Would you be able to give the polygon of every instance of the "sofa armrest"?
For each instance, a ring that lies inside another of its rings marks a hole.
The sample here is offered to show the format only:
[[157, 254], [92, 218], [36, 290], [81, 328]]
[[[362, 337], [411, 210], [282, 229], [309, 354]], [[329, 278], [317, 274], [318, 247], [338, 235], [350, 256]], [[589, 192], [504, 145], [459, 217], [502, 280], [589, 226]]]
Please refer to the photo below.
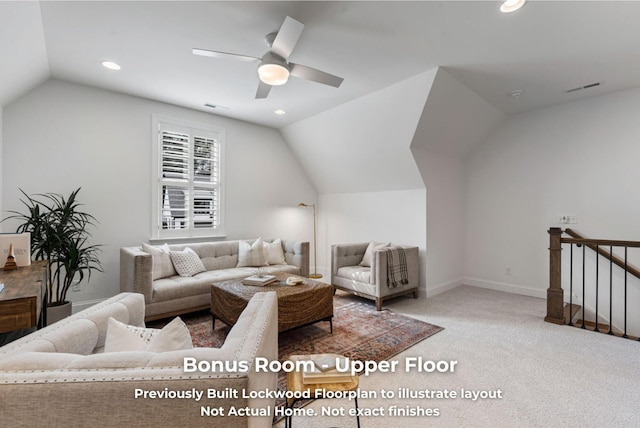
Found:
[[363, 243], [358, 243], [338, 244], [332, 245], [331, 249], [332, 267], [332, 275], [336, 275], [339, 268], [346, 266], [357, 266], [361, 262], [369, 244], [367, 241]]
[[300, 270], [300, 276], [309, 277], [309, 265], [310, 261], [309, 250], [309, 242], [296, 241], [290, 240], [282, 240], [282, 246], [287, 264], [297, 266]]
[[146, 304], [152, 302], [153, 296], [153, 260], [151, 255], [143, 251], [138, 247], [122, 247], [120, 250], [120, 292], [136, 292], [144, 295]]
[[[370, 283], [376, 285], [380, 291], [381, 295], [388, 294], [383, 291], [387, 290], [391, 291], [387, 286], [387, 253], [386, 249], [374, 250], [373, 257], [373, 262], [371, 269]], [[392, 245], [394, 247], [402, 248], [405, 253], [409, 283], [401, 288], [414, 288], [419, 286], [419, 247]]]
[[[243, 312], [239, 321], [232, 329], [221, 348], [198, 348], [158, 353], [139, 351], [106, 353], [85, 356], [70, 354], [28, 352], [23, 355], [25, 361], [15, 363], [24, 365], [0, 371], [0, 410], [3, 426], [42, 426], [45, 420], [48, 426], [59, 427], [100, 425], [101, 420], [111, 426], [130, 426], [156, 428], [178, 420], [180, 426], [202, 426], [201, 406], [223, 408], [226, 415], [230, 408], [271, 408], [270, 415], [244, 418], [224, 418], [224, 428], [246, 427], [271, 428], [274, 400], [267, 398], [230, 397], [207, 400], [206, 389], [259, 391], [276, 389], [277, 372], [257, 372], [254, 366], [256, 357], [265, 358], [269, 361], [278, 361], [278, 317], [276, 292], [266, 292], [255, 295]], [[203, 362], [220, 361], [230, 362], [245, 361], [252, 365], [247, 372], [237, 368], [199, 372], [184, 372], [184, 360], [187, 356]], [[205, 400], [199, 402], [194, 399], [135, 399], [135, 394], [141, 390], [156, 391], [203, 391]], [[49, 366], [37, 365], [38, 369], [26, 369], [30, 358], [36, 358]], [[98, 397], [87, 412], [87, 397]], [[141, 304], [141, 296], [137, 296], [137, 303]], [[56, 367], [60, 363], [66, 363], [65, 367]]]

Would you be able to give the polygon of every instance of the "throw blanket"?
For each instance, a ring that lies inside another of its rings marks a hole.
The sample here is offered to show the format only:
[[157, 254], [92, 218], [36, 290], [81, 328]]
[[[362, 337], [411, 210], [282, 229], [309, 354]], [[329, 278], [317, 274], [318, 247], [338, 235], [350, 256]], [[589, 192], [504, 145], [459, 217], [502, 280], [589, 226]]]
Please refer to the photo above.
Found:
[[409, 283], [405, 251], [401, 248], [395, 247], [390, 247], [386, 249], [387, 257], [387, 284], [389, 288], [395, 288]]

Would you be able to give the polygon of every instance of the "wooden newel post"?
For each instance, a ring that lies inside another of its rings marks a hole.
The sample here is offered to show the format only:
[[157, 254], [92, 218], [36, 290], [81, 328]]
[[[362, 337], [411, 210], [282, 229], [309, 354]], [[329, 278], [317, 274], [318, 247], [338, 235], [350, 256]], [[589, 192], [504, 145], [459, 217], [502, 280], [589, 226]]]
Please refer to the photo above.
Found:
[[549, 248], [550, 254], [550, 282], [547, 291], [547, 314], [544, 321], [559, 324], [565, 324], [563, 307], [564, 305], [564, 293], [561, 282], [561, 236], [563, 232], [561, 228], [553, 227], [548, 230], [550, 237], [550, 244]]

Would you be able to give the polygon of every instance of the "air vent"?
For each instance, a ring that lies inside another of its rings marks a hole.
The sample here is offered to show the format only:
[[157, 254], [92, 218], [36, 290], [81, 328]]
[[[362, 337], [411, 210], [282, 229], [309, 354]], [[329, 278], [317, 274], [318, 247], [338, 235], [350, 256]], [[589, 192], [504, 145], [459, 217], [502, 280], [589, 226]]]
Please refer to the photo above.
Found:
[[213, 109], [224, 110], [229, 110], [229, 107], [207, 103], [203, 105], [206, 107], [208, 107]]
[[583, 86], [578, 87], [566, 90], [565, 89], [565, 93], [571, 93], [586, 89], [588, 89], [602, 85], [601, 84], [601, 82], [595, 82], [593, 83], [587, 84]]

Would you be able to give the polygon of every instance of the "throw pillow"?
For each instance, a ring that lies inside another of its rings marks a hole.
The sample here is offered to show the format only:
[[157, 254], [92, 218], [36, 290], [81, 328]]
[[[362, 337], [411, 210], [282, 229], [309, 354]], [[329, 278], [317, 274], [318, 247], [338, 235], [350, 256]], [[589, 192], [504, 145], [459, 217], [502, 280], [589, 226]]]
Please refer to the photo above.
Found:
[[184, 277], [190, 277], [206, 270], [200, 258], [195, 251], [188, 247], [181, 251], [170, 251], [170, 256], [174, 266], [179, 276]]
[[239, 241], [239, 245], [238, 262], [237, 267], [256, 267], [267, 266], [264, 253], [264, 244], [262, 238], [258, 238], [252, 245], [249, 241]]
[[142, 250], [152, 256], [153, 266], [152, 279], [154, 280], [176, 275], [176, 271], [170, 257], [170, 252], [169, 247], [166, 243], [160, 247], [153, 246], [142, 242]]
[[162, 329], [156, 329], [132, 326], [120, 322], [111, 317], [108, 319], [108, 325], [105, 339], [104, 352], [138, 351], [159, 352], [163, 352], [186, 349], [192, 349], [193, 347], [189, 331], [184, 322], [178, 316]]
[[267, 264], [272, 265], [279, 265], [286, 264], [286, 262], [282, 246], [281, 240], [279, 238], [270, 243], [264, 242], [264, 252]]
[[360, 266], [369, 267], [373, 264], [373, 255], [374, 251], [385, 248], [390, 246], [390, 242], [384, 243], [379, 243], [371, 241], [368, 246], [366, 250], [362, 260], [359, 264]]

